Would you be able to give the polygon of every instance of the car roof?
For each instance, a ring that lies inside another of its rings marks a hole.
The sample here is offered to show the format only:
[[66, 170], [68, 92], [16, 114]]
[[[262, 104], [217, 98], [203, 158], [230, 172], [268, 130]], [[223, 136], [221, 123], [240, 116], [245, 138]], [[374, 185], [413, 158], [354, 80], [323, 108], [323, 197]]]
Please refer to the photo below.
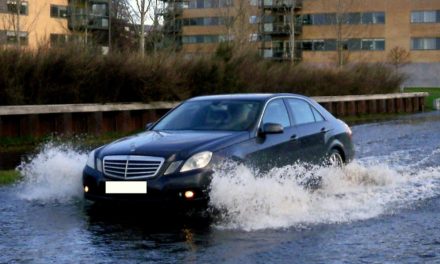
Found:
[[286, 97], [291, 96], [303, 98], [308, 98], [306, 97], [301, 95], [288, 93], [249, 93], [247, 94], [226, 94], [216, 95], [200, 96], [189, 99], [188, 101], [194, 101], [215, 100], [251, 100], [266, 101], [272, 98], [277, 97]]

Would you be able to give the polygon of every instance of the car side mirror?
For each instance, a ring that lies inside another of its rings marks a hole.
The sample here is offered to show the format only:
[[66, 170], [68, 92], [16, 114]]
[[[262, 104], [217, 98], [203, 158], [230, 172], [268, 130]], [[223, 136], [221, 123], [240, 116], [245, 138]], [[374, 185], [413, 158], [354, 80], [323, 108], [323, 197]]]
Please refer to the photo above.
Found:
[[262, 134], [279, 134], [284, 132], [283, 126], [281, 124], [273, 123], [265, 123], [262, 128], [261, 131]]
[[149, 122], [151, 123], [147, 123], [145, 127], [145, 131], [146, 129], [147, 131], [151, 129], [150, 128], [154, 125], [154, 122]]

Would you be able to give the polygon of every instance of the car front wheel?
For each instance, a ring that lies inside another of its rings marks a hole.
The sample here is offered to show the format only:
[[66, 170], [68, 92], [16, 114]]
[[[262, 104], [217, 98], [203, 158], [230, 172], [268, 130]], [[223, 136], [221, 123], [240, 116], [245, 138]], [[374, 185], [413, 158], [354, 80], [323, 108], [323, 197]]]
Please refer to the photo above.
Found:
[[329, 154], [328, 159], [328, 165], [332, 167], [342, 167], [344, 163], [344, 161], [341, 154], [339, 150], [335, 149], [332, 149]]

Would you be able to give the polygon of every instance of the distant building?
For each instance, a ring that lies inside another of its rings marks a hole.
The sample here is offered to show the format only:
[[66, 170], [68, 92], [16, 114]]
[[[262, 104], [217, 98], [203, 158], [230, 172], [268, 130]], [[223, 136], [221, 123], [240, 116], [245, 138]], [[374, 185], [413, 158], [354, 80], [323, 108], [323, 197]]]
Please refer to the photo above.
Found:
[[[22, 0], [0, 0], [0, 45], [16, 45], [19, 40], [21, 45], [33, 49], [43, 45], [61, 45], [69, 41], [93, 41], [98, 45], [107, 46], [108, 41], [109, 15], [108, 0], [30, 0], [26, 1]], [[18, 33], [20, 39], [16, 38]]]
[[[382, 62], [387, 60], [389, 52], [396, 47], [409, 52], [408, 61], [413, 62], [440, 62], [440, 0], [367, 0], [210, 0], [163, 0], [168, 8], [164, 13], [165, 29], [169, 29], [168, 34], [182, 45], [182, 50], [189, 53], [212, 53], [219, 43], [238, 36], [228, 34], [228, 16], [246, 15], [247, 27], [242, 23], [234, 26], [248, 29], [241, 31], [249, 40], [258, 44], [252, 45], [260, 50], [263, 57], [275, 59], [293, 59], [313, 63], [343, 63], [356, 61], [369, 62]], [[294, 43], [294, 49], [290, 48], [290, 43]], [[291, 55], [292, 49], [296, 54]], [[235, 29], [234, 34], [240, 31]]]
[[202, 54], [213, 53], [220, 43], [232, 39], [244, 44], [243, 39], [247, 39], [247, 49], [256, 49], [264, 58], [276, 60], [292, 60], [315, 64], [326, 65], [344, 64], [354, 62], [386, 62], [394, 64], [400, 70], [407, 73], [410, 77], [404, 85], [411, 86], [433, 86], [440, 87], [440, 27], [440, 0], [162, 0], [164, 8], [161, 12], [164, 22], [164, 33], [184, 52], [190, 54]]

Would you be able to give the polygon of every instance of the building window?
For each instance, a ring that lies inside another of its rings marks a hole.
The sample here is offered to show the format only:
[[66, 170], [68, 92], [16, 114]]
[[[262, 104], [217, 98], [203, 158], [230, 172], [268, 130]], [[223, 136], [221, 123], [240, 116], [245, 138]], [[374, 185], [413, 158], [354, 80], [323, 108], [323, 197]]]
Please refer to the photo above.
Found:
[[344, 13], [340, 14], [332, 13], [310, 14], [306, 14], [302, 15], [302, 25], [333, 25], [338, 23], [345, 24], [359, 25], [360, 24], [385, 24], [385, 12], [366, 12], [364, 13]]
[[50, 42], [51, 46], [61, 45], [67, 43], [68, 41], [68, 35], [64, 34], [50, 34]]
[[51, 5], [50, 13], [51, 17], [56, 18], [67, 18], [67, 6], [65, 6]]
[[362, 39], [361, 42], [361, 49], [364, 50], [376, 50], [380, 51], [381, 50], [385, 50], [385, 40], [383, 39]]
[[[6, 36], [6, 38], [2, 41], [3, 43], [1, 44], [16, 44], [17, 42], [17, 32], [13, 31], [3, 31]], [[20, 40], [20, 45], [28, 45], [28, 33], [26, 32], [19, 32]]]
[[336, 43], [337, 43], [335, 39], [328, 39], [326, 40], [306, 40], [302, 41], [301, 45], [301, 49], [305, 51], [335, 51], [336, 49]]
[[225, 7], [232, 6], [232, 0], [190, 0], [187, 8], [194, 9], [213, 8]]
[[225, 36], [221, 35], [193, 35], [191, 36], [183, 36], [182, 39], [182, 43], [184, 44], [188, 44], [207, 43], [217, 43], [221, 42], [226, 41], [227, 38]]
[[250, 16], [249, 19], [249, 23], [251, 24], [255, 24], [259, 23], [259, 17], [257, 16]]
[[346, 49], [352, 51], [357, 51], [361, 50], [361, 39], [350, 39], [344, 43], [344, 49]]
[[[363, 13], [362, 16], [363, 19], [362, 24], [385, 24], [385, 13], [383, 12], [372, 12], [368, 13]], [[371, 16], [371, 21], [370, 19]]]
[[[385, 50], [385, 39], [349, 39], [341, 43], [343, 49], [351, 51], [370, 50]], [[303, 51], [337, 51], [337, 40], [333, 39], [328, 39], [326, 40], [306, 40], [302, 41], [301, 46]]]
[[214, 26], [225, 25], [227, 21], [228, 20], [224, 18], [226, 17], [198, 17], [193, 18], [186, 18], [182, 19], [183, 26]]
[[412, 38], [411, 41], [411, 49], [414, 50], [440, 50], [440, 38]]
[[361, 13], [348, 13], [346, 16], [345, 23], [348, 24], [355, 24], [353, 25], [361, 24]]
[[440, 11], [414, 11], [412, 12], [411, 13], [411, 23], [440, 23]]
[[91, 15], [96, 16], [104, 17], [108, 16], [107, 10], [108, 12], [107, 4], [93, 4], [92, 6], [92, 10]]
[[[17, 13], [17, 1], [15, 0], [9, 0], [6, 2], [7, 6], [7, 11], [10, 13]], [[22, 1], [21, 4], [20, 9], [19, 11], [21, 15], [27, 15], [28, 13], [28, 5], [27, 1]]]

